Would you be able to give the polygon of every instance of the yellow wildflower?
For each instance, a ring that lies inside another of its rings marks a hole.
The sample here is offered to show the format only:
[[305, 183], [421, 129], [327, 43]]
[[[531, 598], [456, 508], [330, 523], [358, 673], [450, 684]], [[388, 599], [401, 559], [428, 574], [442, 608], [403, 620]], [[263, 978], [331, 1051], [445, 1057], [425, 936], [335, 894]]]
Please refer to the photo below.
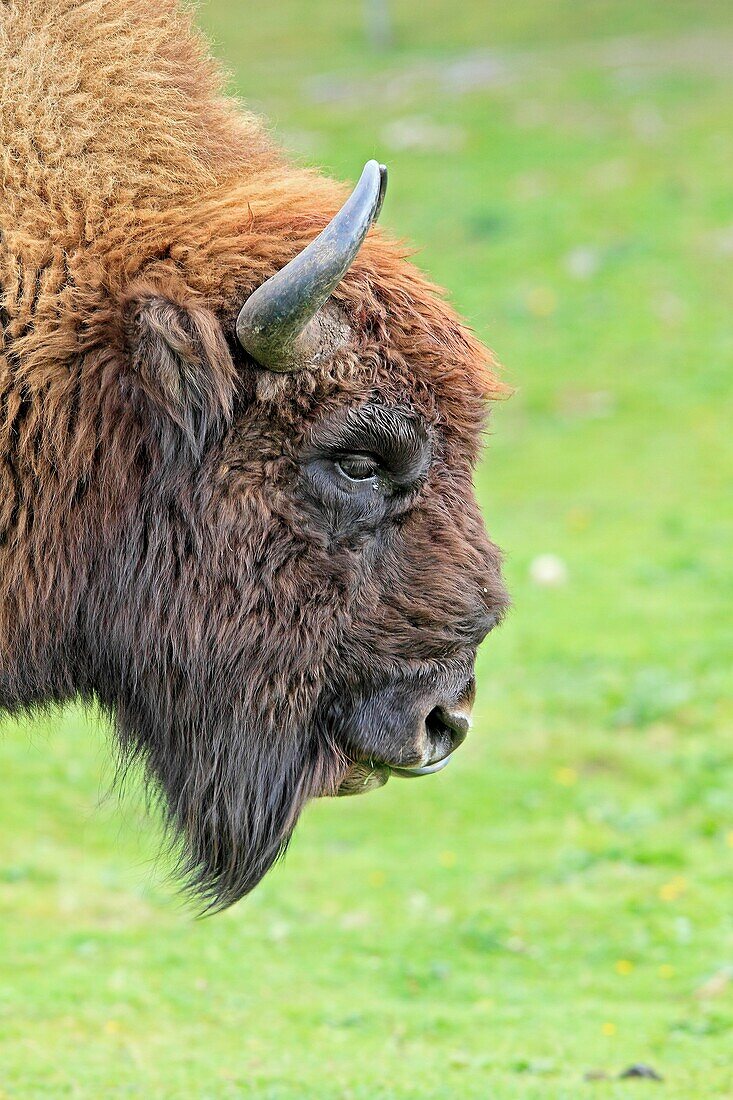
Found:
[[677, 876], [663, 884], [659, 889], [659, 896], [662, 901], [674, 901], [686, 891], [687, 887], [687, 882], [683, 876]]

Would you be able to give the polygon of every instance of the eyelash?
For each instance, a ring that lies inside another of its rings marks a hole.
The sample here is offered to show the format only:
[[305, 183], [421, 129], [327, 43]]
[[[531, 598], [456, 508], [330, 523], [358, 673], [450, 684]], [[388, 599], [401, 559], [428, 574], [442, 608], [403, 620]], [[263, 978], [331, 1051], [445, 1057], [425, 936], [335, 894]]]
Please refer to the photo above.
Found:
[[[374, 481], [382, 469], [380, 462], [374, 455], [355, 453], [344, 455], [334, 460], [334, 465], [338, 473], [350, 483], [366, 483]], [[362, 476], [358, 469], [360, 465], [366, 473]]]

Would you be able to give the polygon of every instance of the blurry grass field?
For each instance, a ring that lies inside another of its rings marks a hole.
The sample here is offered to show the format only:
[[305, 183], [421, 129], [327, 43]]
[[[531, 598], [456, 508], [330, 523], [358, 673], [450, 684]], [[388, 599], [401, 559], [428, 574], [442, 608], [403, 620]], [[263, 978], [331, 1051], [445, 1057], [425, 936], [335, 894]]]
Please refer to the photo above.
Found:
[[[44, 726], [6, 726], [0, 746], [0, 1098], [320, 1098], [623, 1099], [651, 1091], [667, 1100], [733, 1096], [733, 621], [733, 483], [731, 269], [733, 262], [733, 12], [725, 3], [633, 0], [393, 2], [393, 44], [380, 52], [365, 39], [362, 4], [329, 0], [258, 5], [211, 0], [199, 11], [238, 92], [270, 118], [279, 137], [300, 159], [352, 180], [372, 154], [391, 166], [383, 223], [420, 245], [419, 259], [499, 354], [517, 394], [497, 411], [478, 485], [491, 532], [505, 548], [514, 613], [481, 651], [477, 728], [447, 772], [411, 785], [395, 782], [364, 799], [318, 802], [305, 813], [288, 857], [249, 899], [223, 915], [198, 923], [181, 907], [155, 858], [158, 834], [135, 793], [107, 799], [113, 760], [98, 726], [73, 711]], [[535, 559], [555, 554], [567, 573], [562, 584], [544, 585]], [[619, 1072], [637, 1061], [652, 1065], [665, 1081], [618, 1080]]]

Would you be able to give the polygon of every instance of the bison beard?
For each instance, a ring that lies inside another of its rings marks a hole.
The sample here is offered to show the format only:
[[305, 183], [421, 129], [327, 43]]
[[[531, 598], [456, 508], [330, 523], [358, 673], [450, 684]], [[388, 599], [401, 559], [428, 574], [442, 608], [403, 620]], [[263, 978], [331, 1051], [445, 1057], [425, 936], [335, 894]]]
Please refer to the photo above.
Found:
[[[127, 759], [142, 759], [163, 795], [163, 805], [172, 828], [174, 845], [183, 840], [179, 869], [210, 911], [227, 907], [252, 889], [285, 850], [302, 808], [311, 797], [336, 792], [349, 766], [337, 746], [316, 735], [304, 741], [266, 714], [259, 723], [251, 709], [245, 714], [209, 715], [203, 707], [200, 714], [186, 716], [184, 726], [154, 720], [148, 725], [132, 707], [118, 710], [118, 727]], [[192, 727], [199, 731], [195, 737], [190, 736]], [[188, 725], [192, 717], [197, 726]]]
[[140, 762], [162, 801], [187, 879], [208, 908], [226, 907], [253, 887], [284, 849], [307, 799], [379, 786], [391, 772], [432, 771], [465, 734], [476, 648], [506, 606], [498, 551], [486, 535], [471, 485], [489, 400], [502, 394], [491, 356], [390, 237], [368, 229], [384, 198], [385, 171], [369, 161], [344, 215], [342, 186], [288, 163], [256, 120], [222, 95], [219, 78], [183, 6], [167, 0], [14, 0], [0, 4], [0, 646], [0, 709], [11, 713], [77, 699], [99, 703], [116, 723], [125, 763]]

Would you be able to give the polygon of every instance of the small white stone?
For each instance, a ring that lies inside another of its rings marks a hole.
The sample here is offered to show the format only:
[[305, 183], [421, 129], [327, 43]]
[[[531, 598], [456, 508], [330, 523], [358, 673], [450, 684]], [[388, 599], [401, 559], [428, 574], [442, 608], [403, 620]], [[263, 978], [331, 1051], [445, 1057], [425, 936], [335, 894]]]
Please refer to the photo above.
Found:
[[588, 245], [579, 245], [574, 248], [566, 255], [565, 262], [566, 269], [572, 277], [581, 280], [591, 279], [598, 271], [600, 264], [600, 256], [597, 249]]
[[542, 554], [532, 560], [529, 571], [530, 578], [535, 584], [545, 587], [559, 587], [568, 582], [568, 570], [563, 560], [555, 554]]

